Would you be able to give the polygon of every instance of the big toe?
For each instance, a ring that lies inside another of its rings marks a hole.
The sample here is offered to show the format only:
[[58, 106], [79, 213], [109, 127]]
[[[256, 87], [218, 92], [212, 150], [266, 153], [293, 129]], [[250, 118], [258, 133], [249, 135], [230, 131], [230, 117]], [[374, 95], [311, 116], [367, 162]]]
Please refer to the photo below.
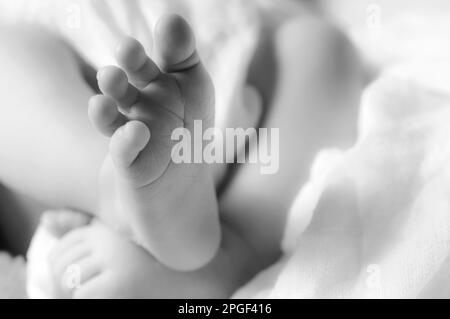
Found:
[[161, 17], [155, 27], [155, 44], [162, 68], [167, 72], [179, 72], [189, 68], [199, 63], [199, 58], [196, 50], [196, 46], [194, 34], [187, 22], [180, 16], [172, 14], [168, 14]]
[[91, 220], [91, 216], [84, 213], [72, 211], [72, 210], [65, 209], [63, 210], [58, 210], [48, 211], [43, 214], [41, 218], [41, 225], [55, 236], [58, 238], [60, 238], [72, 230], [89, 224]]

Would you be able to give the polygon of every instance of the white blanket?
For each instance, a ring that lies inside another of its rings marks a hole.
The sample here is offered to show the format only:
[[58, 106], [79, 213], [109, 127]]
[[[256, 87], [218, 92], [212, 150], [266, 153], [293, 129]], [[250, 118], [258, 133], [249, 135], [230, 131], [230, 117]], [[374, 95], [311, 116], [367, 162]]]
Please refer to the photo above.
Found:
[[0, 251], [0, 299], [24, 298], [28, 297], [25, 291], [25, 263], [22, 257], [13, 258], [6, 253]]
[[406, 2], [402, 0], [390, 1], [322, 0], [328, 5], [327, 10], [345, 29], [361, 51], [364, 58], [380, 72], [375, 81], [364, 91], [359, 122], [359, 138], [350, 150], [324, 150], [317, 157], [312, 167], [310, 180], [301, 190], [290, 211], [283, 243], [283, 255], [279, 262], [260, 274], [234, 295], [240, 298], [450, 298], [450, 45], [447, 37], [450, 26], [450, 2], [439, 0]]
[[[238, 297], [339, 298], [349, 297], [358, 298], [370, 297], [399, 298], [426, 297], [450, 297], [450, 95], [430, 89], [418, 82], [407, 77], [401, 71], [390, 71], [379, 78], [365, 93], [360, 123], [360, 136], [355, 146], [346, 151], [330, 150], [322, 152], [316, 159], [309, 182], [301, 191], [292, 207], [283, 244], [285, 255], [277, 264], [261, 274], [235, 295]], [[304, 216], [310, 216], [311, 221], [305, 231]]]

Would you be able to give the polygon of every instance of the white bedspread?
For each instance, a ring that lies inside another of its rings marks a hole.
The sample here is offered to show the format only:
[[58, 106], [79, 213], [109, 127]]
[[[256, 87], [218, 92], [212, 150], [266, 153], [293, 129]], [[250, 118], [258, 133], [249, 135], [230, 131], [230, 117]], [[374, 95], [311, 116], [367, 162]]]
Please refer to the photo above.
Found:
[[[300, 192], [291, 210], [283, 244], [285, 254], [278, 263], [260, 275], [238, 293], [236, 297], [340, 298], [349, 297], [363, 298], [368, 297], [401, 298], [424, 297], [450, 297], [450, 95], [429, 89], [419, 82], [392, 71], [382, 76], [365, 92], [362, 114], [360, 136], [355, 146], [346, 151], [333, 150], [323, 151], [316, 159], [309, 182]], [[305, 216], [310, 216], [311, 221], [305, 229]]]
[[[448, 38], [450, 27], [449, 4], [439, 0], [415, 2], [410, 6], [397, 7], [400, 1], [371, 1], [377, 4], [381, 19], [378, 26], [366, 25], [365, 14], [346, 22], [339, 13], [345, 16], [345, 1], [328, 1], [341, 8], [335, 8], [337, 20], [343, 24], [367, 61], [382, 71], [364, 93], [359, 122], [359, 136], [356, 144], [349, 150], [324, 150], [317, 157], [312, 167], [310, 180], [301, 190], [290, 211], [283, 243], [283, 255], [279, 262], [260, 274], [234, 295], [239, 298], [427, 298], [450, 298], [450, 48]], [[364, 13], [368, 3], [359, 0], [358, 6]]]
[[0, 251], [0, 299], [21, 298], [26, 298], [27, 296], [25, 290], [25, 263], [23, 259], [19, 257], [15, 258], [11, 257], [6, 253]]

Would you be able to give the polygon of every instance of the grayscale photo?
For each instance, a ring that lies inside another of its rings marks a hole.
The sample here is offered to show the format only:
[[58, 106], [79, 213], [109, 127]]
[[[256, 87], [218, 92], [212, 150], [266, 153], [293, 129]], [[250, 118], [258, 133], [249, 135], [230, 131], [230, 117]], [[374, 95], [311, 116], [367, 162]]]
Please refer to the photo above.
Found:
[[[276, 313], [276, 299], [450, 299], [450, 1], [444, 0], [0, 0], [0, 295], [0, 299], [177, 299], [173, 313], [206, 317], [237, 314], [268, 315]], [[211, 306], [206, 299], [227, 300], [218, 307]]]

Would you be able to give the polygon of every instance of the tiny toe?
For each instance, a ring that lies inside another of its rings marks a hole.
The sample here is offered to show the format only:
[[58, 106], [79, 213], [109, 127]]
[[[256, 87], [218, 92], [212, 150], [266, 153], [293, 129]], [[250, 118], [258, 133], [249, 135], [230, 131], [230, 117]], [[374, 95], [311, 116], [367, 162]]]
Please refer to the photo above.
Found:
[[129, 168], [136, 159], [141, 151], [143, 150], [150, 140], [150, 130], [145, 124], [139, 121], [130, 121], [116, 131], [113, 135], [110, 142], [110, 152], [114, 163], [122, 168]]
[[125, 116], [119, 112], [117, 108], [116, 103], [113, 99], [107, 96], [103, 95], [97, 95], [92, 97], [89, 101], [88, 115], [93, 125], [103, 134], [109, 137], [121, 126], [125, 124], [126, 120]]
[[196, 50], [196, 46], [194, 34], [187, 22], [180, 16], [173, 14], [168, 14], [163, 16], [162, 16], [155, 27], [155, 42], [158, 55], [161, 61], [161, 64], [165, 71], [170, 72], [180, 72], [194, 66], [200, 62], [200, 60]]
[[80, 276], [81, 282], [82, 285], [100, 274], [102, 270], [101, 264], [98, 262], [97, 258], [93, 258], [92, 256], [84, 258], [77, 262], [78, 267], [79, 265], [80, 272], [81, 278]]
[[139, 93], [137, 88], [132, 85], [128, 82], [128, 78], [125, 72], [121, 69], [117, 67], [112, 66], [108, 66], [101, 69], [97, 74], [97, 78], [100, 89], [102, 93], [111, 97], [116, 100], [119, 105], [120, 109], [126, 112], [132, 105], [136, 103], [139, 97]]
[[57, 285], [56, 288], [61, 291], [64, 296], [68, 296], [73, 297], [73, 294], [79, 289], [87, 282], [93, 278], [101, 273], [100, 265], [96, 261], [96, 259], [89, 255], [85, 255], [74, 261], [65, 265], [60, 264], [61, 269], [53, 269], [52, 271], [53, 278], [53, 282]]
[[91, 251], [87, 245], [83, 243], [79, 243], [70, 247], [70, 250], [63, 252], [58, 258], [51, 266], [54, 270], [55, 275], [62, 278], [69, 268], [76, 270], [80, 268], [79, 262], [90, 255]]
[[69, 250], [74, 246], [79, 244], [85, 241], [86, 236], [85, 231], [85, 227], [81, 228], [78, 228], [69, 232], [61, 238], [51, 250], [50, 255], [49, 253], [50, 262], [54, 262], [59, 259], [59, 258], [65, 251]]
[[99, 273], [101, 274], [95, 276], [86, 282], [78, 289], [74, 292], [73, 297], [75, 299], [97, 299], [104, 298], [108, 293], [107, 289], [110, 284], [110, 278], [103, 273]]
[[160, 71], [156, 64], [150, 59], [146, 53], [144, 48], [140, 42], [131, 37], [127, 37], [122, 40], [117, 49], [116, 55], [116, 59], [118, 63], [126, 72], [131, 83], [140, 88], [144, 88], [160, 74]]
[[41, 217], [41, 225], [49, 231], [58, 238], [60, 238], [72, 230], [87, 225], [90, 221], [92, 216], [79, 212], [72, 211], [67, 209], [62, 210], [58, 210], [48, 211], [44, 213]]

